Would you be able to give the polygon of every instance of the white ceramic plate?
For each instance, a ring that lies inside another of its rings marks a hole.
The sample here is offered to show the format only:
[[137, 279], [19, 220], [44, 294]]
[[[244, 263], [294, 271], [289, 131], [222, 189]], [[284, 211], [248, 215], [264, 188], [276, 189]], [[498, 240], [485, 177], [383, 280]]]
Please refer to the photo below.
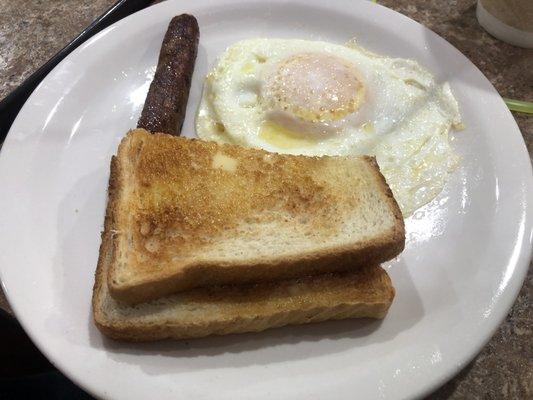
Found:
[[[96, 396], [116, 399], [177, 398], [257, 399], [362, 398], [401, 399], [425, 395], [456, 373], [479, 351], [506, 315], [521, 286], [531, 254], [532, 173], [529, 158], [515, 121], [490, 83], [463, 55], [429, 30], [399, 14], [369, 2], [337, 1], [195, 1], [168, 1], [127, 18], [94, 37], [61, 63], [43, 82], [22, 109], [2, 149], [0, 161], [0, 244], [0, 266], [4, 289], [21, 324], [45, 355], [74, 381]], [[237, 335], [180, 342], [136, 345], [115, 343], [102, 337], [92, 323], [90, 301], [105, 206], [109, 161], [124, 133], [136, 124], [155, 65], [162, 38], [171, 17], [183, 11], [197, 16], [201, 30], [200, 47], [184, 131], [193, 134], [193, 118], [200, 94], [202, 77], [225, 47], [239, 39], [259, 36], [319, 39], [342, 43], [355, 35], [363, 46], [381, 54], [415, 59], [435, 73], [440, 81], [449, 81], [459, 101], [467, 129], [456, 134], [455, 145], [463, 161], [440, 196], [407, 221], [408, 243], [400, 259], [387, 266], [398, 293], [385, 321], [344, 321], [278, 329], [258, 334]]]

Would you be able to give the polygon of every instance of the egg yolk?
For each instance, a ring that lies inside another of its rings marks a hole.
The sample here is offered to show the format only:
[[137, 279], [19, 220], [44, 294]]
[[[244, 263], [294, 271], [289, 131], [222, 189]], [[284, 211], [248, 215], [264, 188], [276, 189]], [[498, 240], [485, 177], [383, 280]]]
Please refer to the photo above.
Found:
[[364, 100], [364, 87], [359, 78], [355, 67], [348, 62], [331, 54], [309, 53], [302, 53], [287, 58], [279, 63], [273, 73], [268, 76], [265, 86], [263, 96], [267, 102], [269, 108], [286, 112], [309, 122], [326, 122], [340, 119], [356, 111]]

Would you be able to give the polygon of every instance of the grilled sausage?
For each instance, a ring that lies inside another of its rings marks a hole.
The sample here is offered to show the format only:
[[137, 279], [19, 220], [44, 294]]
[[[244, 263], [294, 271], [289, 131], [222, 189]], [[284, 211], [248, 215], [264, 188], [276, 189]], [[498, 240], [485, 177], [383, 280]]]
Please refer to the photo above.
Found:
[[186, 108], [197, 51], [199, 38], [199, 29], [197, 21], [193, 16], [186, 14], [175, 16], [171, 21], [164, 38], [160, 52], [157, 68], [146, 98], [143, 110], [137, 126], [152, 132], [162, 132], [179, 136], [185, 116]]

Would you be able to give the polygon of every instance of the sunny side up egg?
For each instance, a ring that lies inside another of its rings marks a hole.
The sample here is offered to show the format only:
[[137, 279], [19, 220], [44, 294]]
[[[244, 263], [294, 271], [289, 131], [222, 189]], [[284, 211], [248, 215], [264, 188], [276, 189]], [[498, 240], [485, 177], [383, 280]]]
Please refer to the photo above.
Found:
[[203, 93], [196, 120], [196, 132], [201, 139], [261, 148], [273, 152], [309, 155], [374, 155], [405, 216], [435, 198], [445, 185], [449, 174], [458, 165], [458, 157], [450, 145], [449, 132], [451, 128], [460, 128], [461, 122], [458, 105], [447, 84], [438, 85], [431, 74], [412, 60], [384, 57], [370, 52], [351, 42], [346, 46], [317, 41], [274, 39], [252, 39], [239, 42], [228, 48], [206, 78]]

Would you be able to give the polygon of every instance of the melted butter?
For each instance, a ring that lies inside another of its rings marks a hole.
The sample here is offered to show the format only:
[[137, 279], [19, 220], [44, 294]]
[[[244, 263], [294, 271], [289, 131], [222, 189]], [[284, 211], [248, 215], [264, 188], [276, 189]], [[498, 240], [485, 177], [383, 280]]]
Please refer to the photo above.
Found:
[[213, 157], [212, 163], [212, 167], [216, 169], [221, 169], [228, 172], [235, 172], [237, 168], [238, 162], [237, 160], [222, 153], [216, 153]]
[[317, 139], [310, 138], [300, 133], [288, 129], [278, 124], [268, 121], [263, 124], [259, 136], [263, 140], [268, 143], [279, 148], [286, 149], [298, 148], [311, 146], [317, 143]]
[[374, 126], [372, 122], [366, 122], [361, 125], [362, 130], [366, 133], [374, 133]]
[[248, 73], [252, 71], [254, 67], [252, 63], [248, 62], [247, 62], [243, 64], [241, 68], [241, 72], [246, 73]]

